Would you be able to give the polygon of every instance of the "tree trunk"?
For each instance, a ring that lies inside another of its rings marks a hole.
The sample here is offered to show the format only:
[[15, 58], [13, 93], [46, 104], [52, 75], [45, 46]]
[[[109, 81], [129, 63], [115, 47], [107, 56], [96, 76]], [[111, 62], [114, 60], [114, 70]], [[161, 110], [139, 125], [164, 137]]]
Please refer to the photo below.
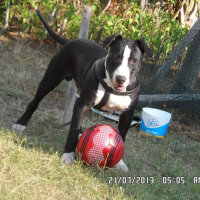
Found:
[[197, 80], [198, 75], [200, 68], [200, 30], [198, 33], [192, 41], [187, 53], [186, 57], [180, 70], [180, 71], [171, 91], [171, 93], [175, 94], [175, 93], [179, 94], [182, 93], [192, 93], [193, 88]]
[[193, 26], [188, 32], [182, 40], [180, 44], [174, 47], [174, 48], [167, 58], [166, 60], [154, 76], [150, 84], [144, 89], [144, 93], [150, 94], [155, 92], [155, 88], [157, 84], [158, 84], [168, 71], [170, 68], [180, 55], [181, 54], [185, 51], [185, 49], [188, 45], [192, 41], [199, 31], [200, 29], [200, 18], [198, 18], [198, 19]]

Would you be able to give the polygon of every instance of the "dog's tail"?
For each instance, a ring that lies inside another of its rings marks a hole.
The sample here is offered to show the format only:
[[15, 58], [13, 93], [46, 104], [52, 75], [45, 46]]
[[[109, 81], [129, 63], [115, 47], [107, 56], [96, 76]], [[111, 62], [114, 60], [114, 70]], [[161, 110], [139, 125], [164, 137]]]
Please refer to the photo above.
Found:
[[62, 45], [66, 44], [69, 40], [63, 38], [54, 32], [52, 29], [45, 20], [38, 9], [36, 7], [35, 10], [40, 19], [48, 32], [51, 37], [57, 42]]

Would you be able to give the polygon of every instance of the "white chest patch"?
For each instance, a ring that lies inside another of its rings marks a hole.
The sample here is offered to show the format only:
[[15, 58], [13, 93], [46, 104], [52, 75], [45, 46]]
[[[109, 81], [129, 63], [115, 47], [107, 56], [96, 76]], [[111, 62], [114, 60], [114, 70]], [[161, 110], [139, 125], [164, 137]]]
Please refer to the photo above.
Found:
[[[123, 111], [127, 109], [128, 109], [128, 108], [131, 103], [131, 99], [128, 95], [126, 96], [122, 96], [111, 94], [110, 95], [110, 96], [107, 102], [101, 109], [109, 112], [119, 111]], [[95, 104], [96, 105], [100, 102], [104, 95], [105, 91], [105, 90], [101, 84], [99, 84], [96, 97]]]

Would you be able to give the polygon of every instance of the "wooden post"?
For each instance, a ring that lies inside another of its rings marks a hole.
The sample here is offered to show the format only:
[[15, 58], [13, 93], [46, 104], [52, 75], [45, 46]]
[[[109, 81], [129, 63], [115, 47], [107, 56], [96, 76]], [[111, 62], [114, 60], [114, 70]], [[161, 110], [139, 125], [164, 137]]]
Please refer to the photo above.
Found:
[[92, 7], [90, 6], [84, 6], [83, 8], [82, 15], [81, 28], [80, 26], [79, 37], [77, 38], [82, 39], [87, 39], [88, 37], [89, 28], [90, 20], [92, 12]]
[[[68, 122], [71, 121], [72, 113], [73, 113], [73, 109], [76, 98], [77, 88], [76, 88], [74, 80], [73, 80], [69, 82], [66, 94], [67, 95], [65, 103], [63, 119], [62, 122], [63, 124]], [[77, 38], [82, 39], [87, 39], [88, 35], [90, 20], [92, 12], [92, 7], [90, 6], [85, 6], [83, 7], [82, 16], [81, 26], [80, 28], [79, 37]], [[68, 127], [65, 128], [68, 130]]]

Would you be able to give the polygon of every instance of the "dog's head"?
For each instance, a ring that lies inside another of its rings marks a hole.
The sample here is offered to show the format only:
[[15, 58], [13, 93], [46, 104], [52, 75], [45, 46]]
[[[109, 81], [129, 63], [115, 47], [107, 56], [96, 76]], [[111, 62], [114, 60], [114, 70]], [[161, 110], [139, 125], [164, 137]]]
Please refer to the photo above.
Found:
[[108, 54], [105, 61], [106, 73], [106, 78], [104, 79], [107, 84], [111, 87], [117, 91], [125, 91], [128, 85], [132, 84], [136, 81], [136, 77], [140, 69], [142, 56], [145, 53], [150, 56], [152, 56], [152, 52], [149, 48], [145, 43], [144, 39], [142, 39], [134, 41], [126, 39], [123, 39], [121, 35], [119, 34], [115, 34], [105, 39], [103, 43], [104, 48], [108, 47]]

